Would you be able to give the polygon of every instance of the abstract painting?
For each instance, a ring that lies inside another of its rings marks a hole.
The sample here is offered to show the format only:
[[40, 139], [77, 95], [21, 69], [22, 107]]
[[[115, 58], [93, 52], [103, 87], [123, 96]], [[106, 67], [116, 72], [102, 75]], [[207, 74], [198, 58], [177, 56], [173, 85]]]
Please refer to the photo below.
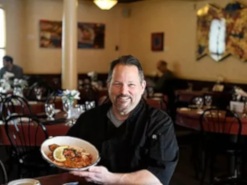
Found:
[[104, 43], [105, 37], [105, 25], [100, 23], [78, 23], [78, 32], [77, 30], [78, 36], [78, 48], [83, 49], [101, 49], [105, 47], [105, 41]]
[[56, 21], [40, 20], [39, 24], [40, 34], [40, 40], [39, 44], [41, 48], [61, 48], [62, 32], [62, 22], [60, 21]]
[[197, 50], [196, 52], [197, 56], [197, 60], [207, 55], [211, 56], [212, 59], [216, 61], [220, 61], [228, 56], [232, 55], [238, 58], [243, 61], [247, 61], [247, 7], [239, 2], [234, 2], [227, 4], [225, 8], [210, 4], [205, 6], [197, 11]]

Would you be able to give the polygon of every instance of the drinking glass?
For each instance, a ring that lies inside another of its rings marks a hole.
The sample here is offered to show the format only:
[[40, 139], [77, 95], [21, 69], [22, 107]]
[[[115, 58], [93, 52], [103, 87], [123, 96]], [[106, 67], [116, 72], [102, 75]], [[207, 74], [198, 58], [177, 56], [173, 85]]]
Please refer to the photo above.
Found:
[[91, 105], [89, 101], [86, 101], [85, 104], [86, 110], [90, 110], [91, 109]]
[[81, 114], [85, 112], [85, 105], [81, 104], [76, 104], [75, 107], [76, 109], [78, 114]]
[[201, 97], [196, 97], [195, 100], [196, 105], [198, 109], [202, 109], [203, 105], [203, 98]]
[[149, 97], [153, 97], [154, 91], [155, 90], [151, 87], [148, 87], [148, 95]]
[[95, 108], [95, 101], [91, 101], [90, 104], [91, 108]]
[[55, 108], [54, 104], [48, 103], [46, 103], [45, 105], [45, 109], [46, 115], [49, 117], [46, 119], [51, 120], [55, 119], [53, 117], [53, 116], [55, 112]]
[[42, 96], [42, 89], [41, 88], [37, 88], [37, 86], [34, 90], [35, 94], [37, 100], [41, 100]]
[[212, 103], [212, 96], [208, 95], [207, 95], [204, 97], [205, 101], [205, 105], [208, 107], [210, 107]]
[[70, 108], [69, 101], [67, 100], [63, 100], [63, 111], [67, 113], [65, 114], [68, 114]]

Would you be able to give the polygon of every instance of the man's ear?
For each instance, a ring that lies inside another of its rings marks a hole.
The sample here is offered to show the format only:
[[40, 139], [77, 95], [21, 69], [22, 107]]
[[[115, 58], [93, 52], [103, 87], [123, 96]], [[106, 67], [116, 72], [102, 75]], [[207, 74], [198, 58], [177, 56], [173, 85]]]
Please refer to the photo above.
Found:
[[144, 93], [146, 86], [146, 81], [144, 79], [141, 85], [142, 85], [142, 87], [143, 93]]

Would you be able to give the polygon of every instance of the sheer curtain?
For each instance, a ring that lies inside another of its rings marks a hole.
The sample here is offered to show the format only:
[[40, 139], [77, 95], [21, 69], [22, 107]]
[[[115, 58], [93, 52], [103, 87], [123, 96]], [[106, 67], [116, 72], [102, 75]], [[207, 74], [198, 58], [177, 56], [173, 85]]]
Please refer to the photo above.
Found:
[[3, 65], [2, 61], [2, 57], [5, 55], [6, 39], [6, 31], [5, 16], [5, 12], [1, 7], [0, 10], [0, 69]]

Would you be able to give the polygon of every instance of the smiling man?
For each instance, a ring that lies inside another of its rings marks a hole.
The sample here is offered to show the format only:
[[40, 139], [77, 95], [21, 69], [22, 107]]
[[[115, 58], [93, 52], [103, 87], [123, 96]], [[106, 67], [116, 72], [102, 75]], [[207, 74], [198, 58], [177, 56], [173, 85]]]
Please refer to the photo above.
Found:
[[98, 166], [89, 168], [89, 171], [79, 171], [71, 172], [75, 175], [85, 177], [87, 181], [93, 182], [99, 184], [161, 184], [168, 185], [176, 166], [178, 159], [178, 148], [172, 121], [168, 115], [164, 112], [154, 108], [142, 102], [141, 98], [146, 85], [142, 68], [138, 60], [131, 56], [123, 56], [112, 62], [108, 76], [108, 87], [110, 102], [112, 103], [102, 105], [88, 111], [81, 115], [74, 126], [69, 130], [68, 135], [84, 139], [92, 143], [100, 151], [101, 160]]

